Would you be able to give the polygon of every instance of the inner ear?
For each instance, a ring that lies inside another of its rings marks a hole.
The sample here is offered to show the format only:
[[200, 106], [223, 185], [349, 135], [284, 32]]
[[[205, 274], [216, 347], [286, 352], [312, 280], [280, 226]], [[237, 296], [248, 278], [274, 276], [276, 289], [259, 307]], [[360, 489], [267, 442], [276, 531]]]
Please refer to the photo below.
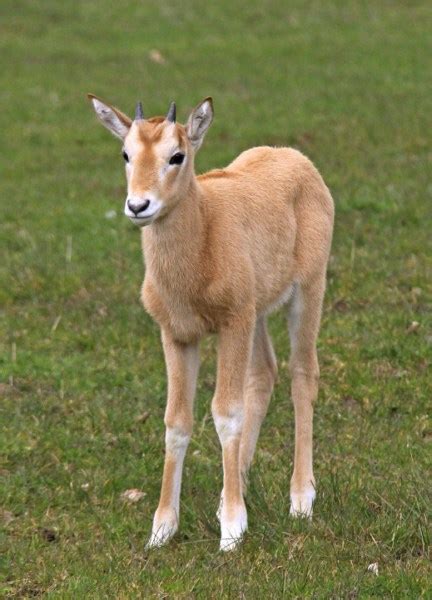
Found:
[[188, 120], [186, 127], [187, 134], [190, 141], [195, 150], [199, 148], [208, 129], [212, 123], [214, 114], [212, 98], [208, 97], [203, 100], [192, 112]]
[[98, 118], [103, 125], [114, 135], [122, 140], [124, 140], [130, 129], [132, 122], [130, 118], [115, 107], [109, 104], [92, 94], [88, 94], [87, 97], [91, 102]]

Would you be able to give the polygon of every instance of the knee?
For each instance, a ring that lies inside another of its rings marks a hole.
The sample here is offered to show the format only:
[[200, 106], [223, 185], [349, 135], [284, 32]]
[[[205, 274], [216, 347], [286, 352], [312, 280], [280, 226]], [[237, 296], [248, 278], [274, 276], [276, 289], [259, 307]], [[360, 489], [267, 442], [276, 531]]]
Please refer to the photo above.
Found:
[[239, 437], [241, 434], [243, 422], [243, 409], [242, 405], [238, 404], [230, 408], [226, 411], [221, 411], [217, 404], [213, 403], [212, 406], [212, 413], [217, 433], [222, 446], [226, 444], [231, 439]]
[[320, 374], [318, 369], [310, 369], [299, 367], [290, 368], [290, 374], [293, 381], [305, 381], [311, 384], [320, 382], [319, 381]]
[[174, 429], [190, 435], [192, 431], [193, 421], [193, 414], [191, 409], [186, 400], [182, 398], [175, 402], [168, 401], [165, 412], [164, 419], [164, 424], [167, 429]]
[[318, 381], [320, 373], [318, 359], [316, 353], [315, 353], [310, 356], [303, 357], [293, 356], [290, 359], [289, 367], [290, 373], [292, 378], [304, 378], [313, 381]]
[[291, 380], [292, 394], [292, 398], [295, 406], [303, 406], [305, 401], [307, 406], [310, 402], [311, 406], [315, 401], [318, 395], [319, 375], [319, 371], [309, 370], [299, 368], [291, 370], [292, 382]]
[[164, 420], [166, 431], [166, 445], [175, 447], [187, 444], [191, 436], [193, 423], [192, 422], [192, 416], [189, 412], [180, 410], [177, 413], [171, 410], [167, 410]]
[[167, 425], [165, 436], [165, 442], [166, 450], [172, 454], [177, 454], [185, 451], [189, 443], [191, 435], [190, 431], [186, 430], [181, 427], [168, 427]]

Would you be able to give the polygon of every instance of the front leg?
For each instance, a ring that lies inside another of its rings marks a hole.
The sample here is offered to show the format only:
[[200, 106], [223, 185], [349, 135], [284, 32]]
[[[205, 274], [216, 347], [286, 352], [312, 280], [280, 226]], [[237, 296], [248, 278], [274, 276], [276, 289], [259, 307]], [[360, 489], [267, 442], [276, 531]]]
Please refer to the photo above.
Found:
[[216, 391], [212, 404], [212, 411], [215, 425], [222, 448], [224, 479], [223, 496], [219, 512], [221, 527], [221, 538], [220, 549], [225, 551], [234, 549], [238, 544], [247, 528], [247, 514], [242, 492], [242, 487], [240, 469], [240, 443], [242, 431], [243, 415], [244, 393], [246, 374], [250, 358], [254, 323], [254, 312], [245, 310], [242, 315], [232, 320], [219, 332], [218, 367]]
[[165, 443], [166, 450], [161, 491], [159, 504], [154, 517], [151, 536], [146, 548], [164, 545], [178, 529], [181, 482], [184, 458], [191, 435], [193, 422], [193, 404], [199, 365], [198, 344], [183, 344], [176, 342], [168, 332], [163, 330], [162, 337], [168, 380], [168, 392], [165, 419], [166, 430]]

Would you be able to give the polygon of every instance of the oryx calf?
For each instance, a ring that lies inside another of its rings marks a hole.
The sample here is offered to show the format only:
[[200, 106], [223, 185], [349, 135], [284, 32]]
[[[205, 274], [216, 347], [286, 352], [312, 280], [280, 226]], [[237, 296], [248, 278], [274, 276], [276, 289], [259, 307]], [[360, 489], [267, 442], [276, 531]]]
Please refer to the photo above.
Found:
[[140, 102], [133, 121], [123, 113], [94, 96], [89, 96], [97, 115], [105, 127], [122, 140], [128, 187], [124, 212], [132, 222], [142, 227], [142, 244], [146, 266], [141, 298], [145, 308], [160, 325], [168, 378], [168, 396], [165, 416], [166, 432], [166, 451], [161, 493], [148, 546], [160, 546], [171, 538], [178, 526], [182, 466], [192, 430], [193, 406], [198, 370], [198, 343], [205, 334], [218, 333], [218, 370], [212, 412], [222, 448], [224, 480], [219, 515], [221, 526], [221, 550], [231, 550], [237, 545], [247, 527], [243, 481], [252, 460], [262, 421], [266, 413], [277, 372], [276, 360], [266, 325], [267, 314], [279, 306], [287, 303], [291, 353], [292, 397], [295, 410], [295, 444], [294, 467], [291, 483], [291, 515], [311, 515], [315, 494], [315, 483], [312, 464], [312, 437], [313, 403], [317, 395], [319, 371], [316, 349], [333, 227], [334, 209], [331, 195], [314, 165], [298, 151], [290, 148], [256, 147], [243, 152], [227, 167], [196, 176], [194, 170], [194, 158], [213, 119], [212, 98], [205, 98], [192, 112], [185, 126], [176, 122], [176, 110], [173, 102], [166, 117], [145, 118]]

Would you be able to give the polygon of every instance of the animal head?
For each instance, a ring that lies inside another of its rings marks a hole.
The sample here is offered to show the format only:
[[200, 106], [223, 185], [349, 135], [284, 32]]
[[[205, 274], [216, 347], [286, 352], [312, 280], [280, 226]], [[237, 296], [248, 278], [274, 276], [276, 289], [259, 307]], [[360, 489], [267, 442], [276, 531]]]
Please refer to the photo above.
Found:
[[145, 118], [141, 103], [137, 104], [133, 120], [119, 110], [93, 95], [88, 95], [99, 120], [109, 131], [122, 141], [122, 153], [125, 164], [127, 180], [127, 194], [124, 211], [131, 221], [140, 226], [145, 226], [165, 216], [183, 198], [194, 175], [194, 155], [201, 145], [206, 132], [213, 120], [213, 106], [211, 98], [205, 98], [192, 112], [185, 126], [176, 122], [176, 103], [171, 103], [166, 117]]

